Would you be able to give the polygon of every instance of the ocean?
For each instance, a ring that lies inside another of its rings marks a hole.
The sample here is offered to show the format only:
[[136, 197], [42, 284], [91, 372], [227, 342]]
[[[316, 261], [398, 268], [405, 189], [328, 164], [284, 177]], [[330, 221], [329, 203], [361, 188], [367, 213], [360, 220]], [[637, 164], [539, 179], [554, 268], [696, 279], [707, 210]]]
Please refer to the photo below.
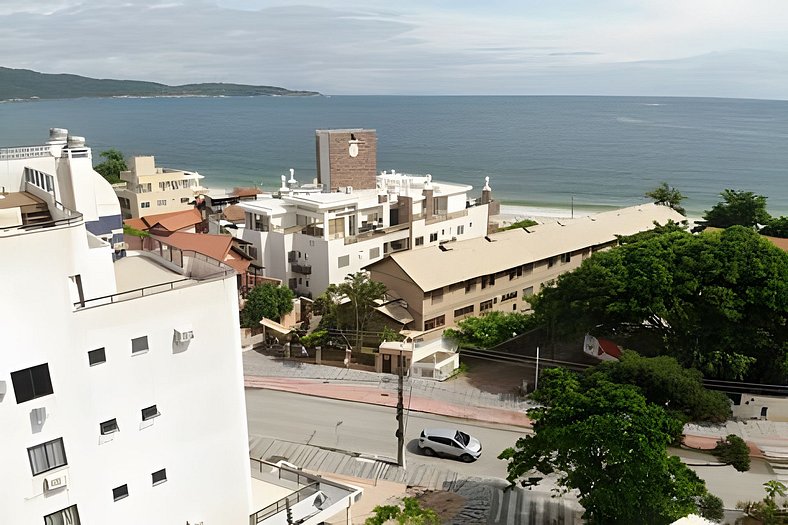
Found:
[[279, 177], [293, 167], [300, 182], [310, 182], [316, 175], [314, 130], [336, 128], [368, 128], [378, 130], [378, 171], [394, 169], [402, 173], [431, 174], [434, 179], [471, 184], [478, 195], [487, 175], [495, 198], [507, 205], [593, 211], [647, 202], [643, 194], [665, 180], [688, 197], [684, 204], [690, 215], [699, 216], [719, 200], [719, 193], [726, 188], [749, 191], [768, 196], [767, 207], [771, 215], [788, 215], [788, 101], [725, 99], [633, 97], [485, 97], [323, 96], [319, 97], [127, 98], [52, 100], [0, 103], [0, 147], [43, 143], [50, 127], [66, 127], [75, 135], [85, 136], [95, 155], [111, 146], [131, 155], [154, 155], [158, 166], [195, 170], [206, 177], [202, 183], [211, 188], [257, 185], [269, 191], [279, 186]]

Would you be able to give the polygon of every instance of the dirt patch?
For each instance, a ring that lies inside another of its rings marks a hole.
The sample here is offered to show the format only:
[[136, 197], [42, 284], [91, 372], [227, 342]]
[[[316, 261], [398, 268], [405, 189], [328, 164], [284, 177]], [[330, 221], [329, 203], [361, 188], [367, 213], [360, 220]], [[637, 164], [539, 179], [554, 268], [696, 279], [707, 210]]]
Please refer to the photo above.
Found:
[[477, 389], [494, 394], [515, 394], [523, 385], [523, 381], [533, 380], [534, 374], [534, 366], [529, 364], [523, 365], [508, 363], [503, 363], [467, 357], [463, 357], [462, 362], [468, 366], [468, 371], [450, 380], [464, 382]]
[[413, 494], [418, 500], [422, 508], [430, 509], [436, 512], [440, 518], [442, 523], [451, 523], [454, 517], [463, 510], [466, 504], [466, 498], [454, 492], [436, 491], [427, 491]]

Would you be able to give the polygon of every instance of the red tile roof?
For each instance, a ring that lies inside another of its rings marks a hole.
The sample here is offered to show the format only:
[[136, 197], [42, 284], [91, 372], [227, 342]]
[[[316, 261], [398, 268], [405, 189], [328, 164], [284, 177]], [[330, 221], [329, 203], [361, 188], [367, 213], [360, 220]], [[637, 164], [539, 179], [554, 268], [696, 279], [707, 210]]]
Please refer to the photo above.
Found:
[[228, 235], [222, 235], [204, 234], [181, 232], [163, 232], [163, 235], [155, 235], [153, 236], [172, 246], [184, 250], [190, 250], [207, 256], [213, 259], [224, 262], [235, 269], [240, 273], [246, 273], [251, 261], [246, 259], [231, 251], [233, 241], [233, 237]]
[[195, 208], [191, 209], [165, 213], [149, 215], [136, 219], [126, 219], [123, 223], [138, 230], [147, 231], [157, 224], [166, 230], [173, 232], [197, 225], [202, 222], [202, 217], [200, 211]]

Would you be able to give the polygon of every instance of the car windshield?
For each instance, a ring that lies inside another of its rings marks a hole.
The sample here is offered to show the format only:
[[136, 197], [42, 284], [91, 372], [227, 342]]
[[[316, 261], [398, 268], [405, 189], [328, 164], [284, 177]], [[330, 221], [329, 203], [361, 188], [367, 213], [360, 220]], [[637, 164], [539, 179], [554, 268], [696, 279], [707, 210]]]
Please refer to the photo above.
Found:
[[455, 440], [465, 446], [467, 446], [470, 442], [470, 436], [467, 434], [460, 431], [457, 431], [455, 436]]

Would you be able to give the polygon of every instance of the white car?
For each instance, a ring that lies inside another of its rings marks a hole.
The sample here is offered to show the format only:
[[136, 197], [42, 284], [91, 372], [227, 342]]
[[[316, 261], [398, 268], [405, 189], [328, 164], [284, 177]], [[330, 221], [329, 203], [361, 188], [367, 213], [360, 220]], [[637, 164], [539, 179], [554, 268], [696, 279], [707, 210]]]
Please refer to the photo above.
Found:
[[421, 432], [418, 444], [425, 455], [430, 456], [438, 455], [458, 458], [465, 462], [470, 462], [479, 458], [482, 451], [482, 446], [479, 440], [457, 429], [425, 429]]

